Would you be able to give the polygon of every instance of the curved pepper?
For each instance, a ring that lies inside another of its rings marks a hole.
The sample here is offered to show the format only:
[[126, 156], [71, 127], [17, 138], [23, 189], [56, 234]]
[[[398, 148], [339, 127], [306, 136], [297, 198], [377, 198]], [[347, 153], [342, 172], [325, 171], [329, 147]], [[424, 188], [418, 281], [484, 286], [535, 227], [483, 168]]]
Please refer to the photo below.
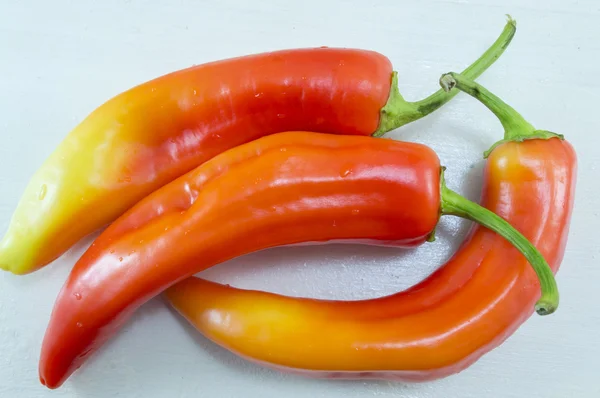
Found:
[[265, 137], [232, 149], [214, 158], [145, 198], [107, 228], [77, 262], [56, 301], [43, 343], [40, 365], [41, 382], [52, 388], [57, 387], [93, 352], [112, 336], [138, 307], [173, 284], [207, 268], [238, 256], [276, 246], [312, 243], [345, 242], [407, 247], [423, 243], [434, 231], [440, 214], [455, 214], [473, 219], [497, 231], [519, 247], [525, 253], [541, 279], [543, 294], [537, 305], [539, 313], [552, 313], [558, 304], [558, 294], [551, 270], [536, 250], [501, 218], [449, 190], [440, 178], [440, 160], [428, 146], [369, 137], [331, 135], [305, 132], [288, 132]]
[[[280, 51], [242, 57], [204, 64], [169, 74], [140, 85], [113, 98], [95, 110], [70, 133], [32, 178], [23, 195], [0, 246], [0, 268], [19, 274], [29, 273], [51, 262], [84, 237], [111, 222], [148, 194], [225, 150], [268, 134], [293, 130], [307, 130], [325, 133], [357, 135], [379, 135], [425, 116], [440, 107], [457, 93], [440, 91], [421, 101], [407, 103], [398, 92], [396, 75], [388, 58], [375, 52], [351, 49], [318, 48]], [[501, 55], [512, 39], [516, 29], [514, 21], [510, 19], [500, 37], [483, 55], [463, 73], [473, 78], [477, 77]]]
[[[166, 298], [175, 309], [209, 339], [239, 355], [266, 366], [317, 377], [397, 379], [402, 380], [431, 380], [459, 372], [499, 345], [532, 314], [532, 305], [539, 296], [539, 282], [525, 259], [501, 237], [483, 227], [475, 226], [456, 254], [426, 280], [403, 292], [378, 299], [355, 301], [331, 301], [296, 298], [263, 292], [238, 289], [195, 278], [184, 280], [167, 290]], [[576, 156], [570, 144], [547, 132], [537, 131], [518, 114], [482, 87], [456, 75], [448, 75], [442, 79], [446, 85], [455, 84], [489, 106], [499, 117], [506, 130], [505, 138], [491, 150], [484, 172], [483, 205], [512, 224], [539, 249], [556, 273], [561, 263], [567, 239], [576, 183]]]

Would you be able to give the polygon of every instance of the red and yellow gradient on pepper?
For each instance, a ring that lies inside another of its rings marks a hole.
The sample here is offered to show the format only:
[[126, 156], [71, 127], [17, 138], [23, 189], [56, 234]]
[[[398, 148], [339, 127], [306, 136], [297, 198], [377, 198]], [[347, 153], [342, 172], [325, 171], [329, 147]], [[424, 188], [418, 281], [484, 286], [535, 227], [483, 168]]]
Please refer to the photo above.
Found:
[[226, 151], [146, 197], [111, 224], [94, 242], [75, 265], [56, 300], [44, 339], [40, 360], [40, 381], [49, 388], [57, 388], [123, 326], [124, 322], [144, 303], [174, 284], [203, 270], [236, 257], [273, 247], [299, 244], [356, 243], [385, 246], [412, 247], [424, 243], [435, 229], [440, 215], [457, 215], [474, 220], [499, 233], [522, 252], [538, 274], [542, 293], [537, 305], [538, 313], [551, 314], [558, 306], [558, 293], [551, 269], [534, 247], [503, 219], [445, 187], [438, 156], [428, 147], [420, 144], [368, 137], [330, 135], [310, 132], [287, 132], [268, 136]]
[[[429, 114], [451, 99], [457, 93], [440, 91], [421, 101], [407, 103], [399, 93], [391, 63], [385, 56], [371, 51], [348, 49], [316, 48], [272, 52], [219, 61], [181, 70], [142, 84], [113, 98], [98, 108], [70, 133], [32, 178], [17, 207], [6, 234], [0, 243], [0, 268], [19, 274], [29, 273], [51, 262], [84, 237], [111, 222], [145, 196], [223, 151], [266, 135], [289, 130], [308, 130], [324, 133], [358, 135], [379, 135]], [[500, 37], [465, 73], [472, 78], [479, 76], [501, 55], [512, 39], [516, 26], [510, 19]]]
[[[239, 289], [196, 278], [189, 278], [169, 288], [165, 295], [169, 303], [200, 332], [214, 342], [245, 358], [269, 367], [323, 378], [369, 378], [420, 381], [437, 379], [459, 372], [502, 343], [532, 314], [533, 304], [540, 297], [539, 281], [526, 259], [501, 236], [481, 226], [475, 226], [456, 254], [429, 278], [404, 292], [376, 299], [357, 301], [332, 301], [289, 297], [265, 292]], [[479, 98], [499, 115], [506, 129], [506, 139], [491, 152], [484, 172], [483, 205], [508, 221], [535, 245], [546, 259], [555, 273], [559, 268], [566, 246], [575, 193], [577, 161], [572, 145], [555, 135], [536, 130], [514, 111], [482, 87], [475, 86], [455, 75], [461, 89]]]

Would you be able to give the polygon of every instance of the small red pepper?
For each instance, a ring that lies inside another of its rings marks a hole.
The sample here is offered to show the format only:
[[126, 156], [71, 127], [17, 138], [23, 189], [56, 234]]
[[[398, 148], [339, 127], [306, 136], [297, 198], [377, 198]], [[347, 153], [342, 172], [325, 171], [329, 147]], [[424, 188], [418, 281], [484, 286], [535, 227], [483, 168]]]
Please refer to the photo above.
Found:
[[[404, 292], [376, 299], [357, 301], [332, 301], [294, 298], [270, 293], [232, 288], [197, 278], [189, 278], [167, 289], [166, 297], [173, 307], [209, 339], [241, 356], [269, 367], [301, 373], [316, 377], [397, 379], [402, 380], [432, 380], [459, 372], [499, 345], [532, 314], [532, 305], [540, 296], [538, 279], [522, 256], [502, 238], [486, 228], [475, 226], [456, 254], [429, 278]], [[536, 130], [515, 111], [484, 88], [455, 73], [441, 78], [446, 87], [458, 87], [486, 104], [500, 119], [505, 129], [505, 138], [491, 149], [484, 173], [483, 205], [511, 223], [538, 248], [556, 273], [562, 260], [567, 240], [576, 186], [576, 156], [570, 144], [552, 133]]]
[[543, 294], [537, 305], [538, 313], [553, 313], [558, 303], [558, 294], [551, 270], [534, 247], [505, 221], [489, 211], [459, 196], [444, 185], [438, 156], [428, 147], [423, 145], [369, 137], [332, 135], [304, 132], [289, 132], [264, 137], [225, 152], [150, 195], [117, 220], [100, 235], [76, 264], [57, 299], [44, 340], [40, 362], [41, 382], [52, 389], [58, 386], [93, 352], [115, 333], [137, 308], [175, 283], [207, 268], [238, 256], [276, 246], [306, 243], [348, 242], [403, 247], [411, 247], [422, 243], [433, 233], [441, 213], [470, 218], [500, 233], [522, 251], [541, 277]]
[[[425, 116], [449, 101], [456, 93], [438, 92], [420, 101], [407, 103], [398, 92], [396, 75], [388, 58], [376, 52], [352, 49], [319, 48], [280, 51], [235, 58], [192, 67], [163, 76], [135, 87], [113, 98], [95, 110], [72, 131], [36, 173], [29, 183], [13, 216], [7, 233], [0, 243], [0, 268], [18, 274], [30, 273], [54, 260], [82, 238], [111, 222], [148, 194], [225, 150], [265, 135], [292, 130], [308, 130], [325, 133], [357, 135], [379, 135]], [[475, 79], [500, 56], [510, 42], [516, 30], [514, 21], [510, 19], [500, 37], [478, 60], [465, 70], [466, 75]]]

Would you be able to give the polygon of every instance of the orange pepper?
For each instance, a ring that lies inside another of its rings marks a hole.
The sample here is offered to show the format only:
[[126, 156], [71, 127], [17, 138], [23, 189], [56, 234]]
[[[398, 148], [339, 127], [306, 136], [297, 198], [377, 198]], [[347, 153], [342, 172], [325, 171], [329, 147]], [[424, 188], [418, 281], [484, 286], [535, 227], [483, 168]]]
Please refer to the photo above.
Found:
[[[85, 236], [107, 225], [148, 194], [224, 151], [265, 135], [292, 130], [308, 130], [325, 133], [356, 135], [379, 135], [425, 116], [449, 101], [456, 93], [439, 91], [423, 100], [412, 102], [405, 101], [398, 91], [396, 75], [388, 58], [376, 52], [352, 49], [320, 48], [289, 50], [258, 54], [199, 65], [163, 76], [135, 87], [113, 98], [95, 110], [69, 134], [31, 179], [12, 218], [8, 231], [0, 243], [0, 268], [19, 274], [30, 273], [51, 262]], [[511, 41], [516, 29], [514, 21], [510, 19], [500, 37], [465, 73], [474, 79], [495, 62]]]
[[345, 242], [402, 247], [410, 247], [423, 243], [433, 232], [441, 214], [457, 215], [475, 220], [500, 233], [526, 254], [542, 281], [542, 295], [537, 305], [539, 313], [552, 313], [558, 304], [558, 294], [551, 270], [536, 249], [505, 221], [489, 211], [461, 197], [445, 186], [438, 157], [428, 146], [369, 137], [332, 135], [307, 132], [289, 132], [264, 137], [225, 152], [148, 196], [117, 220], [99, 236], [76, 264], [58, 297], [44, 339], [40, 362], [40, 376], [42, 383], [51, 388], [57, 387], [109, 338], [113, 335], [137, 308], [175, 283], [205, 269], [235, 257], [276, 246], [314, 243]]
[[[199, 331], [214, 342], [241, 356], [265, 366], [318, 377], [395, 379], [409, 381], [431, 380], [457, 373], [500, 344], [531, 315], [533, 303], [540, 298], [539, 281], [524, 257], [501, 236], [481, 226], [475, 226], [455, 255], [430, 277], [408, 290], [382, 298], [358, 301], [334, 301], [287, 297], [271, 293], [233, 288], [197, 278], [189, 278], [169, 288], [165, 296], [169, 303]], [[485, 103], [500, 119], [505, 129], [505, 139], [491, 149], [484, 173], [483, 205], [508, 221], [536, 246], [556, 273], [562, 260], [567, 239], [575, 192], [577, 160], [573, 147], [560, 136], [544, 131], [536, 130], [515, 111], [483, 87], [456, 74], [448, 74], [441, 79], [447, 88], [455, 86]]]

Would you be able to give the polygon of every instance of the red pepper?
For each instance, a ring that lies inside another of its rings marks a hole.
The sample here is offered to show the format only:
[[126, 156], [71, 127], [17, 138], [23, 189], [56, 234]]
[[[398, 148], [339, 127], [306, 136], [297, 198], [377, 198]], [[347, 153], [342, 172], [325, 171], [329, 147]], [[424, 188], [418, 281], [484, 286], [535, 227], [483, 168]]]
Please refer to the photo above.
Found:
[[[230, 59], [197, 66], [166, 75], [133, 88], [108, 101], [93, 112], [71, 132], [33, 177], [25, 191], [0, 246], [0, 268], [19, 274], [29, 273], [51, 262], [82, 238], [111, 222], [148, 194], [225, 150], [265, 135], [291, 130], [310, 130], [324, 133], [358, 135], [379, 135], [430, 114], [456, 95], [440, 91], [418, 102], [406, 102], [398, 91], [396, 75], [388, 58], [375, 52], [351, 49], [320, 48], [280, 51]], [[510, 20], [501, 35], [488, 51], [464, 72], [472, 78], [477, 77], [501, 55], [515, 33], [515, 22]]]
[[369, 137], [331, 135], [303, 132], [289, 132], [264, 137], [225, 152], [148, 196], [103, 232], [76, 264], [56, 302], [44, 340], [40, 364], [41, 382], [52, 388], [59, 386], [88, 356], [113, 335], [138, 307], [173, 284], [207, 268], [238, 256], [276, 246], [306, 243], [346, 242], [409, 247], [422, 243], [432, 234], [441, 214], [454, 214], [473, 219], [499, 232], [522, 250], [541, 277], [543, 294], [538, 303], [539, 313], [552, 313], [558, 304], [558, 297], [552, 273], [542, 257], [523, 237], [501, 218], [449, 190], [440, 178], [441, 169], [438, 157], [428, 146]]
[[[532, 314], [532, 305], [539, 297], [539, 282], [524, 258], [502, 238], [486, 228], [475, 226], [456, 254], [429, 278], [404, 292], [376, 299], [357, 301], [330, 301], [295, 298], [263, 292], [231, 288], [197, 278], [189, 278], [168, 289], [166, 296], [170, 303], [203, 334], [216, 343], [248, 359], [270, 367], [302, 373], [316, 377], [397, 379], [404, 380], [433, 380], [461, 371], [501, 343]], [[505, 128], [505, 138], [490, 152], [484, 173], [483, 205], [511, 223], [538, 248], [556, 273], [562, 260], [567, 240], [576, 184], [576, 155], [570, 144], [552, 133], [536, 130], [517, 113], [484, 88], [452, 73], [441, 80], [447, 85], [454, 85], [479, 99], [497, 114]]]

